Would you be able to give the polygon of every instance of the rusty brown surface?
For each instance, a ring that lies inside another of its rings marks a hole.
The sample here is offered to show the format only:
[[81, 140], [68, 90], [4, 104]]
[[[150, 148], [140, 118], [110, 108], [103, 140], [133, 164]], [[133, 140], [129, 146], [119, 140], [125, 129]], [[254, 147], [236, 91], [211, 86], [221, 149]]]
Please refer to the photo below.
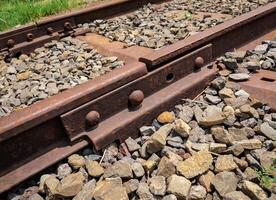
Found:
[[266, 5], [258, 8], [257, 9], [216, 26], [177, 42], [173, 44], [155, 51], [155, 52], [147, 55], [140, 58], [140, 61], [145, 62], [149, 69], [154, 69], [162, 64], [174, 59], [192, 50], [208, 43], [212, 43], [213, 47], [213, 53], [214, 57], [220, 56], [224, 52], [232, 50], [235, 48], [237, 48], [274, 29], [276, 25], [276, 1]]
[[262, 70], [255, 74], [252, 74], [249, 80], [245, 82], [240, 83], [243, 89], [247, 91], [253, 97], [260, 100], [265, 103], [268, 103], [271, 108], [275, 111], [276, 111], [276, 72], [266, 70]]
[[137, 90], [141, 90], [146, 98], [154, 93], [154, 92], [159, 90], [186, 76], [191, 73], [195, 71], [195, 62], [196, 58], [201, 57], [205, 60], [205, 63], [209, 63], [212, 59], [212, 49], [210, 44], [183, 57], [178, 59], [167, 65], [166, 65], [159, 69], [140, 78], [135, 81], [125, 85], [122, 87], [102, 96], [99, 98], [85, 104], [61, 116], [62, 121], [69, 137], [73, 141], [77, 140], [92, 129], [94, 128], [87, 125], [85, 118], [87, 114], [91, 111], [95, 111], [99, 112], [101, 117], [101, 122], [109, 118], [124, 109], [128, 107], [129, 96], [133, 91]]

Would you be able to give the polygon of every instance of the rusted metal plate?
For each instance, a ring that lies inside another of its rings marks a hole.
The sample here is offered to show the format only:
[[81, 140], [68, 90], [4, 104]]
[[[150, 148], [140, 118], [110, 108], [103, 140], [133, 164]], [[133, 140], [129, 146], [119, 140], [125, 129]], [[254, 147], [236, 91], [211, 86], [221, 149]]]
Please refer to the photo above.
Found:
[[207, 85], [210, 81], [214, 79], [216, 73], [214, 69], [210, 69], [206, 67], [200, 71], [191, 74], [179, 80], [159, 91], [147, 97], [143, 102], [140, 108], [136, 110], [125, 109], [115, 115], [104, 121], [99, 123], [98, 127], [96, 129], [86, 133], [85, 134], [93, 143], [96, 149], [102, 148], [116, 140], [124, 140], [130, 136], [134, 137], [138, 136], [139, 132], [138, 128], [145, 124], [151, 121], [162, 111], [170, 109], [183, 98], [192, 98], [198, 95]]
[[111, 92], [101, 97], [83, 105], [61, 116], [62, 121], [69, 137], [73, 141], [77, 139], [84, 134], [90, 131], [91, 127], [87, 126], [86, 119], [86, 115], [91, 111], [97, 111], [100, 115], [102, 121], [110, 117], [120, 111], [128, 107], [129, 94], [135, 90], [139, 90], [143, 91], [145, 97], [152, 95], [156, 91], [186, 76], [194, 71], [196, 67], [195, 62], [196, 58], [201, 57], [206, 64], [212, 60], [212, 45], [207, 45], [169, 64], [164, 66], [158, 70], [155, 71], [142, 78], [137, 80], [133, 83], [126, 84], [125, 86], [121, 88]]
[[276, 111], [276, 100], [275, 102], [276, 96], [276, 72], [264, 70], [260, 70], [258, 73], [252, 74], [249, 80], [244, 82], [240, 83], [243, 89], [250, 93], [251, 96], [260, 100], [263, 102], [268, 103], [271, 108], [275, 111]]
[[276, 27], [276, 2], [271, 3], [250, 12], [237, 17], [233, 19], [199, 33], [188, 38], [177, 42], [173, 44], [155, 51], [156, 52], [147, 55], [140, 58], [140, 61], [145, 62], [150, 70], [156, 68], [164, 63], [168, 62], [192, 50], [208, 43], [212, 43], [213, 47], [213, 56], [217, 57], [221, 55], [225, 52], [237, 48], [250, 41], [268, 32]]
[[33, 49], [43, 46], [43, 44], [48, 43], [46, 42], [51, 42], [53, 40], [58, 40], [60, 39], [60, 35], [57, 33], [52, 33], [54, 34], [44, 36], [37, 38], [36, 37], [33, 41], [27, 42], [23, 42], [10, 49], [9, 50], [10, 53], [15, 54], [19, 53], [20, 54], [28, 54], [28, 53], [33, 51]]

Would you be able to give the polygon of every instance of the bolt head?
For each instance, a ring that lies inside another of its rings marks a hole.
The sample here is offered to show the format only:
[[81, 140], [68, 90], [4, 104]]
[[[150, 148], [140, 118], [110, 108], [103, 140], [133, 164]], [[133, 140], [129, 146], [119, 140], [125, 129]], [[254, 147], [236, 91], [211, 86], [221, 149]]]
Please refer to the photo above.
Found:
[[86, 116], [86, 123], [91, 126], [93, 126], [97, 125], [100, 121], [100, 114], [96, 111], [90, 111]]
[[7, 46], [10, 48], [11, 48], [15, 45], [15, 41], [13, 39], [9, 39], [7, 42]]
[[201, 68], [204, 64], [204, 59], [201, 57], [197, 57], [195, 60], [195, 64], [197, 68]]
[[138, 106], [143, 102], [144, 98], [144, 93], [140, 90], [136, 90], [132, 92], [129, 96], [129, 102], [132, 107], [134, 107]]
[[34, 39], [34, 35], [32, 33], [28, 33], [27, 35], [27, 39], [28, 41], [32, 41]]

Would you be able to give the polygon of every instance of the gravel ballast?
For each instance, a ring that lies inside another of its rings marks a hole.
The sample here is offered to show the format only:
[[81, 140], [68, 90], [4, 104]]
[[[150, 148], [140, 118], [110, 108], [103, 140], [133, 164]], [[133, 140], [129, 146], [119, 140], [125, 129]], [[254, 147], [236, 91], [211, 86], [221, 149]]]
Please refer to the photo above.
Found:
[[188, 37], [204, 30], [210, 28], [234, 17], [253, 10], [262, 5], [267, 4], [270, 0], [257, 1], [241, 0], [242, 1], [228, 0], [224, 1], [220, 0], [213, 1], [211, 0], [200, 1], [196, 0], [172, 0], [172, 1], [157, 5], [153, 4], [149, 4], [132, 13], [106, 20], [97, 20], [91, 23], [80, 25], [86, 28], [90, 28], [92, 32], [97, 33], [106, 37], [113, 41], [117, 41], [124, 42], [126, 46], [136, 45], [156, 49], [166, 46]]

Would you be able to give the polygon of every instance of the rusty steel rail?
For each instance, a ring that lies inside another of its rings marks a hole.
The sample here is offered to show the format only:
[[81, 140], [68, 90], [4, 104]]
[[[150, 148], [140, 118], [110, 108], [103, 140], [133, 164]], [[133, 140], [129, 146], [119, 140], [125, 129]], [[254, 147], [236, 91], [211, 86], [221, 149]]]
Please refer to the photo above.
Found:
[[[276, 1], [222, 24], [214, 27], [164, 48], [155, 51], [148, 55], [141, 55], [139, 60], [132, 59], [124, 66], [98, 78], [87, 82], [37, 103], [27, 108], [20, 110], [0, 119], [0, 193], [8, 190], [14, 186], [69, 155], [92, 143], [97, 150], [116, 140], [123, 140], [130, 135], [134, 136], [138, 134], [138, 127], [154, 118], [161, 110], [170, 109], [172, 104], [185, 97], [192, 98], [202, 91], [211, 80], [215, 77], [216, 69], [210, 67], [213, 60], [227, 51], [245, 44], [276, 28]], [[136, 8], [150, 1], [138, 0], [129, 1], [121, 0], [113, 3], [108, 3], [63, 17], [57, 17], [49, 21], [48, 25], [57, 21], [61, 26], [67, 19], [73, 19], [74, 25], [85, 22], [88, 18], [107, 18]], [[22, 39], [23, 43], [14, 46], [8, 50], [15, 53], [23, 50], [29, 51], [32, 47], [31, 42], [26, 46]], [[12, 37], [26, 34], [30, 29], [26, 28], [19, 31], [14, 30]], [[46, 22], [32, 26], [37, 30], [45, 25], [41, 30], [47, 30]], [[60, 37], [61, 33], [66, 34], [63, 30], [55, 32]], [[8, 40], [8, 33], [3, 33], [0, 37], [4, 35]], [[161, 2], [153, 0], [149, 2]]]

